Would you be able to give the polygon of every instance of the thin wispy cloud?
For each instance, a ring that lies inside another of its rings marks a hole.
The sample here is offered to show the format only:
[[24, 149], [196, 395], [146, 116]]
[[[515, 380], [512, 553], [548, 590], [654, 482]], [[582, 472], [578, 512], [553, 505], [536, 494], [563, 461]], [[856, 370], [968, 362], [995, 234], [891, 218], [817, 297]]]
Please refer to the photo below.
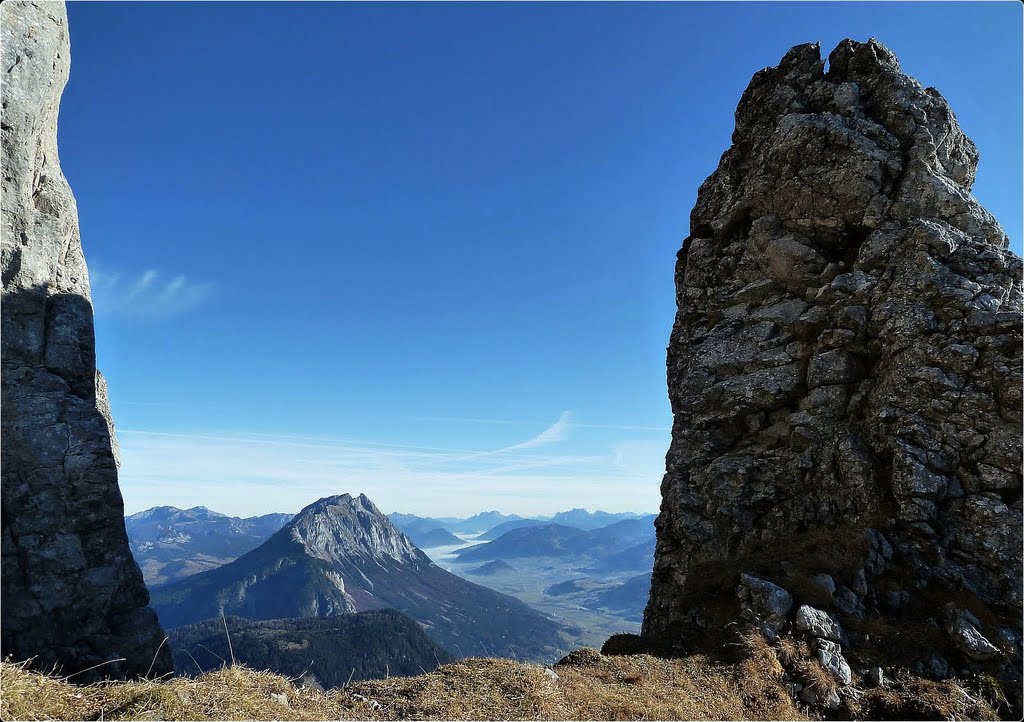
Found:
[[529, 449], [565, 440], [570, 425], [571, 411], [563, 411], [557, 421], [545, 430], [533, 437], [520, 443], [498, 450], [504, 452]]
[[471, 514], [489, 507], [522, 514], [547, 513], [593, 501], [599, 488], [601, 505], [611, 510], [650, 511], [658, 507], [660, 474], [640, 474], [619, 463], [612, 449], [573, 449], [555, 454], [572, 423], [566, 412], [553, 424], [530, 439], [479, 455], [459, 449], [359, 440], [329, 440], [324, 438], [250, 433], [178, 433], [118, 430], [122, 456], [121, 487], [128, 513], [158, 505], [191, 506], [202, 505], [232, 514], [248, 515], [275, 511], [294, 512], [318, 498], [346, 492], [365, 493], [384, 510], [440, 515]]
[[159, 320], [187, 312], [201, 305], [212, 296], [215, 284], [190, 280], [185, 274], [170, 274], [154, 269], [147, 269], [140, 272], [128, 272], [116, 271], [94, 264], [90, 272], [90, 282], [94, 309], [98, 315], [106, 315], [141, 320]]
[[[548, 422], [533, 420], [499, 419], [473, 417], [428, 416], [414, 418], [415, 421], [432, 422], [444, 422], [501, 425], [529, 425], [534, 426], [543, 424]], [[586, 429], [600, 429], [634, 431], [664, 432], [671, 431], [670, 427], [630, 424], [611, 424], [581, 423], [574, 420], [571, 425], [575, 428]]]
[[477, 452], [468, 455], [459, 460], [466, 460], [512, 453], [527, 450], [561, 441], [566, 438], [570, 425], [571, 411], [563, 411], [557, 421], [541, 432], [523, 441], [496, 449]]

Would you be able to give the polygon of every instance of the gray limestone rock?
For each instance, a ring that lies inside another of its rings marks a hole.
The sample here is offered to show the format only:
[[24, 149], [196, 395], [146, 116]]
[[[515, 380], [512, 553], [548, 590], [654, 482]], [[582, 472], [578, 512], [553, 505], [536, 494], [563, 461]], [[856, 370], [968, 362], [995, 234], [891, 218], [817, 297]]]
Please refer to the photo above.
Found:
[[997, 221], [970, 195], [979, 155], [941, 94], [902, 73], [896, 57], [880, 43], [844, 40], [824, 62], [817, 45], [797, 45], [774, 67], [757, 72], [738, 104], [732, 145], [700, 189], [676, 268], [677, 313], [668, 348], [667, 373], [674, 423], [666, 464], [650, 600], [644, 616], [643, 636], [653, 640], [676, 637], [726, 603], [739, 607], [726, 581], [746, 572], [783, 585], [805, 602], [777, 570], [789, 568], [804, 579], [827, 573], [844, 593], [837, 608], [895, 619], [889, 600], [904, 608], [928, 609], [926, 594], [968, 594], [990, 609], [1001, 625], [1019, 632], [1021, 624], [1022, 266]]
[[973, 660], [988, 660], [1000, 654], [999, 649], [985, 638], [978, 629], [981, 625], [980, 621], [973, 615], [963, 610], [954, 610], [949, 616], [946, 630], [956, 646], [966, 655]]
[[829, 600], [833, 599], [836, 593], [836, 585], [831, 575], [820, 573], [812, 576], [810, 579], [811, 584], [819, 590], [821, 594]]
[[881, 687], [886, 685], [886, 679], [884, 671], [881, 667], [876, 666], [871, 668], [867, 676], [868, 683], [875, 687]]
[[75, 681], [171, 672], [171, 657], [154, 612], [148, 606], [148, 593], [128, 546], [105, 383], [96, 371], [93, 320], [88, 275], [80, 241], [76, 203], [60, 167], [56, 145], [58, 105], [68, 75], [70, 55], [66, 12], [63, 2], [24, 2], [16, 0], [1, 5], [3, 78], [2, 90], [2, 404], [2, 654], [18, 660], [34, 658], [34, 665], [71, 674], [98, 664], [97, 669], [75, 676]]
[[859, 619], [863, 618], [865, 610], [864, 606], [860, 599], [854, 592], [846, 587], [840, 586], [836, 591], [833, 599], [834, 607], [840, 612], [847, 616]]
[[849, 685], [852, 680], [852, 673], [849, 665], [843, 655], [841, 646], [834, 642], [820, 638], [817, 642], [817, 656], [824, 669], [838, 682], [843, 685]]
[[737, 591], [741, 606], [741, 615], [747, 620], [768, 628], [772, 633], [777, 633], [784, 622], [792, 606], [792, 597], [787, 591], [772, 583], [743, 573]]
[[796, 629], [811, 637], [840, 642], [844, 641], [844, 634], [840, 625], [828, 613], [806, 605], [801, 605], [797, 611], [795, 622]]

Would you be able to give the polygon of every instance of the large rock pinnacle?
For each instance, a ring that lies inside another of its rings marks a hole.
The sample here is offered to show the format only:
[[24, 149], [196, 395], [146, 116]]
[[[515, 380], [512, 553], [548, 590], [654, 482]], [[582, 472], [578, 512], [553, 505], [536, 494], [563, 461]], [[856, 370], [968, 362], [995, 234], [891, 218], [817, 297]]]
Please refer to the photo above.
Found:
[[668, 387], [675, 421], [663, 484], [654, 575], [642, 633], [649, 639], [691, 639], [737, 620], [736, 590], [743, 572], [774, 582], [802, 601], [829, 607], [854, 630], [857, 619], [910, 620], [940, 629], [963, 608], [975, 611], [987, 639], [1003, 638], [1002, 659], [1018, 658], [1021, 615], [1021, 344], [1021, 264], [998, 223], [970, 194], [979, 154], [940, 94], [902, 73], [894, 54], [877, 42], [844, 41], [829, 56], [827, 73], [817, 45], [797, 45], [774, 67], [757, 72], [739, 103], [731, 148], [701, 187], [676, 269], [677, 314], [668, 350]]
[[105, 384], [96, 371], [93, 320], [88, 275], [80, 241], [75, 200], [60, 168], [56, 144], [59, 100], [68, 78], [70, 51], [64, 3], [9, 1], [0, 6], [2, 65], [2, 390], [2, 654], [18, 660], [32, 658], [36, 666], [69, 674], [101, 665], [72, 679], [85, 682], [99, 677], [162, 674], [171, 670], [171, 659], [154, 612], [148, 606], [148, 594], [126, 538]]

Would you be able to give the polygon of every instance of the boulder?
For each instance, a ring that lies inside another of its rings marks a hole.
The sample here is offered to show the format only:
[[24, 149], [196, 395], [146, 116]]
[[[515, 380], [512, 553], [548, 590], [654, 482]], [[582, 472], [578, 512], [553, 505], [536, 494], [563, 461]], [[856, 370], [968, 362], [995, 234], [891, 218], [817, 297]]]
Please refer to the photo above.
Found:
[[776, 634], [784, 622], [792, 606], [793, 601], [791, 596], [787, 591], [771, 582], [743, 573], [736, 593], [741, 603], [741, 615], [745, 619], [766, 628]]
[[843, 642], [845, 635], [839, 623], [830, 615], [826, 612], [806, 605], [801, 605], [797, 610], [795, 622], [795, 628], [810, 637], [828, 640], [839, 643]]
[[852, 682], [852, 673], [849, 665], [843, 655], [841, 646], [834, 642], [819, 638], [816, 651], [817, 658], [825, 669], [839, 684], [848, 685]]

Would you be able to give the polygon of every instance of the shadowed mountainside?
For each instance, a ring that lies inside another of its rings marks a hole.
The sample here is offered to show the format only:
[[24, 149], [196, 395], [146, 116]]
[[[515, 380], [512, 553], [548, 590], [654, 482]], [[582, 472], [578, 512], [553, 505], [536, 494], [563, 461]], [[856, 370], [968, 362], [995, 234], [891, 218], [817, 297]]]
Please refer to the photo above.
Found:
[[219, 668], [226, 660], [233, 660], [252, 669], [266, 670], [327, 688], [339, 687], [351, 681], [428, 673], [452, 657], [429, 639], [419, 624], [395, 610], [384, 609], [326, 618], [310, 618], [252, 621], [237, 617], [220, 618], [187, 625], [170, 631], [169, 640], [178, 674], [194, 676]]
[[221, 612], [256, 620], [304, 617], [328, 617], [381, 608], [396, 608], [422, 624], [430, 637], [454, 654], [506, 656], [540, 660], [556, 655], [561, 643], [558, 625], [516, 599], [466, 581], [438, 567], [386, 518], [365, 496], [346, 495], [324, 498], [309, 506], [261, 546], [226, 565], [153, 590], [153, 602], [165, 626], [174, 627], [220, 616]]

